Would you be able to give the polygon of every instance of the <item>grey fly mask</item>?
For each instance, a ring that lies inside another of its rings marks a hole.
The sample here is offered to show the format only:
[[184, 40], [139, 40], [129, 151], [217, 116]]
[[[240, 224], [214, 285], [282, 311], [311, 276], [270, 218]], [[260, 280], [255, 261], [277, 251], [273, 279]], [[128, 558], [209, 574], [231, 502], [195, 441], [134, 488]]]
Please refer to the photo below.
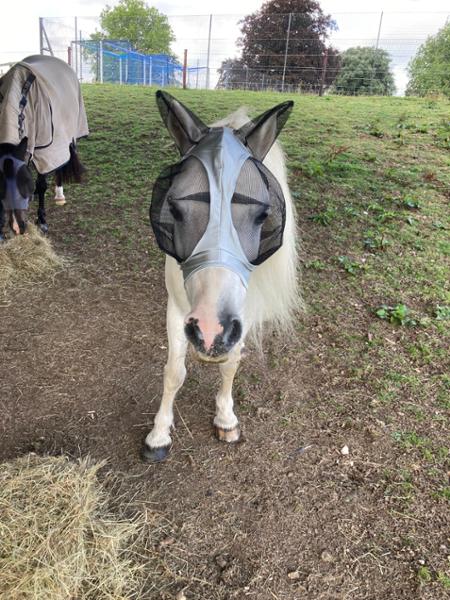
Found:
[[167, 93], [158, 91], [157, 101], [163, 120], [176, 141], [182, 155], [180, 162], [164, 170], [154, 185], [150, 214], [151, 223], [160, 248], [178, 261], [182, 269], [185, 281], [198, 270], [213, 266], [225, 267], [236, 273], [246, 288], [252, 270], [272, 255], [282, 244], [285, 221], [285, 202], [281, 188], [276, 179], [261, 162], [270, 148], [287, 120], [293, 103], [287, 102], [277, 106], [236, 131], [226, 127], [207, 127], [188, 109]]

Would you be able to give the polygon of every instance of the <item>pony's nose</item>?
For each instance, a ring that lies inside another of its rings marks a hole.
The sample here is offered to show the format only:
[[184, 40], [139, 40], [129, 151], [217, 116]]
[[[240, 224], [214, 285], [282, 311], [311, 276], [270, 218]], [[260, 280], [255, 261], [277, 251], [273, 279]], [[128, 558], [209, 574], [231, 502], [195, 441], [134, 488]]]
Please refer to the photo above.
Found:
[[27, 226], [27, 221], [26, 217], [27, 211], [24, 209], [15, 209], [7, 211], [8, 215], [7, 214], [9, 225], [13, 232], [17, 235], [25, 233]]
[[242, 325], [240, 319], [235, 316], [228, 316], [220, 322], [214, 324], [203, 322], [202, 319], [189, 316], [185, 325], [185, 334], [189, 342], [193, 345], [195, 349], [204, 354], [211, 356], [219, 356], [228, 353], [239, 340], [242, 335]]

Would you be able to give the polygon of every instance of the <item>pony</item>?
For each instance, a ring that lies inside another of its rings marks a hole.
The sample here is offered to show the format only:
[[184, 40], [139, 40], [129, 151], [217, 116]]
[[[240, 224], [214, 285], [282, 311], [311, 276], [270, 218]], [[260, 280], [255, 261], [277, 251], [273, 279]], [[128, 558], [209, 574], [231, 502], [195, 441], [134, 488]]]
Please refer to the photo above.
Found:
[[[48, 231], [45, 207], [45, 193], [47, 189], [47, 175], [55, 173], [55, 203], [59, 205], [65, 204], [63, 184], [71, 181], [80, 182], [84, 169], [75, 150], [77, 140], [88, 135], [88, 125], [80, 85], [72, 68], [63, 61], [52, 56], [36, 55], [26, 58], [12, 67], [0, 80], [0, 242], [3, 238], [2, 231], [6, 218], [15, 234], [25, 233], [30, 198], [33, 194], [38, 197], [37, 225], [45, 235]], [[37, 172], [36, 184], [33, 185], [32, 164]]]
[[168, 359], [164, 370], [163, 395], [152, 429], [144, 441], [140, 456], [147, 462], [158, 462], [167, 458], [172, 443], [170, 431], [174, 423], [173, 406], [176, 394], [184, 382], [186, 372], [185, 361], [188, 345], [199, 361], [218, 364], [222, 382], [215, 399], [216, 410], [213, 425], [217, 439], [232, 444], [240, 439], [240, 425], [233, 408], [232, 385], [244, 348], [245, 340], [250, 336], [260, 344], [265, 331], [270, 325], [278, 331], [289, 331], [301, 302], [299, 293], [297, 239], [294, 208], [288, 186], [284, 155], [276, 140], [290, 113], [294, 102], [283, 102], [250, 121], [243, 108], [208, 128], [194, 113], [168, 93], [157, 91], [157, 103], [163, 121], [181, 153], [180, 162], [164, 171], [154, 185], [150, 211], [150, 220], [160, 248], [166, 253], [165, 282], [168, 295], [167, 312]]

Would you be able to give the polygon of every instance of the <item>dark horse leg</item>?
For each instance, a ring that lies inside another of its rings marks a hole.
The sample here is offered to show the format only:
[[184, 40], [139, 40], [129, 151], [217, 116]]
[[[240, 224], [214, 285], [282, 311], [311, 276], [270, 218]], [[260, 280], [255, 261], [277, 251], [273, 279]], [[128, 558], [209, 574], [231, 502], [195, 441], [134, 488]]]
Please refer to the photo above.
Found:
[[42, 233], [47, 234], [48, 232], [48, 226], [46, 221], [45, 202], [45, 195], [47, 188], [47, 177], [38, 173], [34, 195], [37, 195], [39, 204], [38, 203], [37, 219], [36, 223], [42, 232]]
[[0, 243], [4, 241], [3, 230], [5, 223], [5, 212], [4, 210], [2, 201], [0, 199]]

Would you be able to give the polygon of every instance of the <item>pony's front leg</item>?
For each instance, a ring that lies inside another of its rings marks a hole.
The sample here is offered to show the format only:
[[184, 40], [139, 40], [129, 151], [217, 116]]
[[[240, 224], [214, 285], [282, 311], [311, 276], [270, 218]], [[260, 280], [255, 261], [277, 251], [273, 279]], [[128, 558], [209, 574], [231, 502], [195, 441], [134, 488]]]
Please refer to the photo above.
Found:
[[224, 363], [220, 364], [220, 371], [222, 379], [222, 385], [216, 397], [216, 413], [213, 421], [216, 435], [219, 440], [231, 443], [237, 442], [240, 437], [240, 428], [238, 420], [233, 410], [232, 385], [240, 362], [242, 345], [238, 344], [231, 354], [228, 360]]
[[38, 174], [35, 190], [34, 194], [38, 196], [38, 204], [37, 219], [36, 223], [43, 234], [48, 234], [48, 226], [46, 221], [45, 200], [45, 195], [47, 188], [47, 177], [44, 175]]
[[176, 394], [182, 385], [186, 374], [185, 361], [187, 342], [184, 332], [184, 316], [169, 297], [167, 312], [168, 358], [164, 371], [164, 385], [162, 401], [155, 417], [152, 431], [147, 435], [142, 452], [142, 459], [151, 462], [158, 462], [164, 460], [168, 455], [171, 444], [170, 430], [173, 424], [173, 405]]

